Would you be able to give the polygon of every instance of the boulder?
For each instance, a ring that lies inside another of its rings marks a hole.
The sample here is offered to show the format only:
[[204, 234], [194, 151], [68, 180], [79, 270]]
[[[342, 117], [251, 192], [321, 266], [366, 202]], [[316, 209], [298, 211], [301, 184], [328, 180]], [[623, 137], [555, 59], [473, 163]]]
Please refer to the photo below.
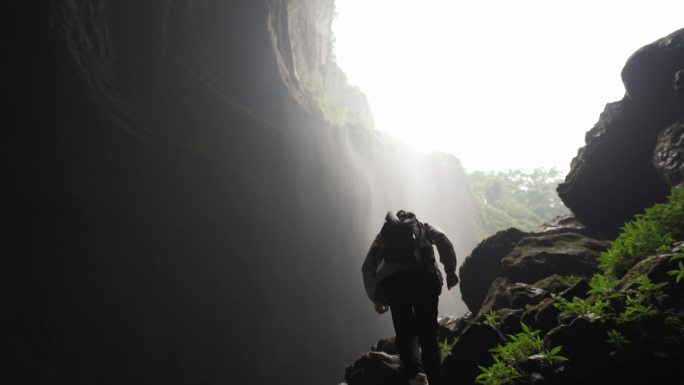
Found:
[[638, 50], [628, 60], [622, 72], [622, 77], [627, 93], [621, 101], [608, 104], [594, 127], [586, 134], [584, 147], [579, 150], [571, 165], [571, 169], [564, 182], [558, 186], [558, 193], [565, 204], [590, 230], [602, 233], [607, 236], [615, 235], [623, 223], [637, 213], [664, 199], [669, 189], [668, 184], [661, 180], [651, 162], [658, 133], [684, 117], [684, 99], [675, 89], [681, 82], [681, 77], [675, 85], [676, 75], [684, 66], [684, 28]]
[[492, 283], [486, 296], [484, 301], [477, 314], [476, 319], [480, 319], [484, 314], [492, 310], [496, 310], [511, 307], [511, 298], [509, 288], [510, 283], [508, 279], [504, 277], [496, 277]]
[[547, 291], [550, 293], [556, 294], [561, 292], [565, 290], [574, 285], [575, 281], [567, 277], [555, 274], [545, 278], [538, 281], [533, 284], [536, 287]]
[[517, 333], [522, 329], [520, 323], [523, 310], [519, 309], [511, 310], [513, 309], [502, 309], [497, 312], [501, 319], [499, 330], [505, 335]]
[[480, 310], [476, 319], [480, 319], [488, 312], [492, 310], [498, 311], [502, 309], [522, 309], [529, 305], [537, 304], [549, 294], [545, 290], [537, 288], [532, 285], [521, 283], [515, 283], [511, 284], [507, 278], [501, 277], [497, 277], [492, 284]]
[[438, 341], [442, 341], [447, 338], [448, 343], [453, 343], [465, 330], [470, 324], [465, 316], [461, 317], [442, 316], [438, 316]]
[[[561, 354], [569, 359], [569, 363], [576, 369], [578, 378], [589, 379], [604, 368], [599, 363], [604, 362], [608, 357], [610, 347], [606, 341], [607, 337], [607, 331], [606, 327], [602, 322], [596, 321], [592, 322], [584, 318], [578, 317], [573, 320], [570, 324], [558, 326], [547, 333], [544, 339], [544, 345], [547, 350], [557, 346], [562, 346]], [[586, 342], [591, 340], [591, 344]]]
[[516, 243], [527, 234], [515, 228], [509, 228], [509, 229], [501, 231], [482, 241], [463, 262], [459, 270], [460, 282], [460, 289], [463, 300], [472, 313], [477, 313], [486, 297], [492, 283], [496, 277], [501, 277], [505, 275], [500, 263], [502, 258], [512, 251]]
[[377, 344], [371, 346], [371, 352], [381, 352], [392, 355], [398, 355], [398, 349], [395, 341], [395, 337], [389, 337], [391, 338], [380, 339]]
[[475, 378], [480, 372], [478, 365], [483, 366], [490, 366], [493, 362], [491, 352], [488, 351], [493, 348], [498, 344], [504, 343], [505, 339], [497, 329], [487, 324], [476, 323], [471, 325], [461, 336], [452, 348], [450, 353], [445, 359], [442, 364], [443, 376], [442, 380], [444, 384], [470, 384], [474, 383]]
[[539, 230], [534, 233], [544, 233], [567, 232], [577, 232], [583, 234], [588, 234], [589, 232], [585, 225], [572, 215], [562, 215], [556, 217], [549, 221], [541, 225]]
[[680, 184], [684, 181], [684, 120], [681, 120], [667, 128], [659, 134], [653, 154], [652, 163], [660, 176], [669, 186], [676, 186]]
[[521, 317], [521, 321], [534, 329], [538, 329], [545, 333], [554, 328], [558, 325], [558, 316], [560, 312], [554, 305], [555, 301], [551, 298], [547, 298], [535, 305], [530, 306], [525, 309]]
[[592, 230], [608, 236], [616, 235], [620, 227], [635, 214], [659, 201], [663, 200], [669, 189], [666, 183], [662, 181], [651, 163], [652, 154], [658, 131], [652, 128], [649, 117], [643, 114], [632, 100], [625, 98], [621, 101], [607, 104], [597, 123], [585, 136], [585, 146], [579, 150], [571, 164], [571, 168], [564, 182], [558, 185], [557, 191], [564, 203], [582, 223]]
[[678, 270], [678, 263], [683, 260], [670, 260], [674, 253], [668, 253], [653, 256], [646, 258], [638, 263], [628, 271], [622, 279], [620, 284], [618, 284], [617, 289], [623, 291], [628, 291], [631, 289], [635, 289], [637, 285], [635, 281], [639, 276], [644, 275], [648, 277], [652, 282], [665, 282], [668, 284], [661, 289], [665, 295], [662, 306], [678, 307], [684, 299], [684, 281], [676, 282], [675, 276], [668, 274], [669, 271]]
[[596, 272], [598, 263], [597, 258], [599, 253], [608, 248], [609, 242], [595, 239], [578, 233], [553, 233], [530, 236], [526, 237], [516, 244], [515, 248], [501, 262], [508, 277], [514, 282], [532, 283], [553, 275], [571, 275], [590, 276]]
[[684, 102], [673, 85], [676, 79], [676, 75], [684, 66], [684, 29], [680, 29], [652, 43], [641, 48], [629, 57], [622, 71], [621, 75], [628, 97], [637, 102], [647, 112], [657, 114], [656, 122], [668, 124], [682, 114], [681, 108]]
[[583, 299], [586, 299], [588, 296], [588, 291], [592, 288], [586, 280], [579, 280], [578, 282], [564, 290], [563, 290], [559, 295], [571, 302], [573, 298], [576, 297]]
[[538, 303], [544, 298], [548, 297], [548, 292], [540, 288], [527, 284], [518, 282], [509, 287], [509, 291], [511, 299], [511, 308], [516, 309], [524, 308], [528, 305], [532, 305]]
[[403, 370], [398, 356], [394, 355], [390, 355], [383, 352], [369, 352], [361, 356], [353, 365], [347, 367], [345, 371], [345, 382], [349, 385], [408, 385], [408, 379]]

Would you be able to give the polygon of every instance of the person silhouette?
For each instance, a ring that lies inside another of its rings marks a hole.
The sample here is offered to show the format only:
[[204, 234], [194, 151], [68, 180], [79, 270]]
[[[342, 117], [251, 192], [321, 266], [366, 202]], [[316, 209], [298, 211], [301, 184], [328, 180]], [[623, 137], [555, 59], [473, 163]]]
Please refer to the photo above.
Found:
[[382, 314], [390, 310], [396, 337], [396, 342], [401, 362], [411, 385], [439, 384], [441, 379], [441, 360], [437, 337], [438, 325], [437, 321], [439, 296], [443, 285], [443, 278], [434, 257], [433, 244], [437, 247], [440, 259], [446, 273], [447, 288], [450, 289], [458, 284], [459, 280], [455, 272], [457, 262], [454, 247], [443, 231], [438, 228], [419, 221], [413, 213], [401, 210], [394, 214], [388, 211], [383, 227], [374, 240], [363, 262], [362, 271], [365, 289], [374, 306], [377, 313]]

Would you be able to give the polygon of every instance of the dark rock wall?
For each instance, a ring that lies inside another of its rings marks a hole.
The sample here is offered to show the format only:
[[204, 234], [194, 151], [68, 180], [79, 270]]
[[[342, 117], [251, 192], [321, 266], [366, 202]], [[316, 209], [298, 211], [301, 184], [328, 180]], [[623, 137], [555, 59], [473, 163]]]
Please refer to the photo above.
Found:
[[[311, 8], [298, 11], [285, 1], [199, 1], [62, 0], [50, 2], [7, 1], [1, 4], [1, 83], [4, 91], [2, 157], [4, 217], [9, 226], [2, 259], [7, 316], [2, 320], [8, 341], [3, 347], [9, 360], [2, 383], [130, 384], [135, 383], [332, 383], [340, 379], [344, 365], [367, 348], [368, 342], [391, 333], [390, 321], [374, 314], [361, 285], [360, 263], [387, 209], [410, 208], [427, 221], [448, 231], [462, 257], [474, 244], [477, 218], [457, 159], [444, 155], [422, 156], [367, 128], [370, 117], [362, 108], [353, 127], [333, 127], [311, 99], [315, 95], [306, 71], [284, 66], [281, 58], [302, 62], [302, 56], [318, 58], [317, 64], [301, 64], [312, 73], [326, 73], [326, 41], [317, 39], [289, 51], [280, 43], [303, 44], [292, 31], [310, 23], [291, 15], [332, 12], [331, 1], [309, 2]], [[443, 312], [464, 312], [454, 293], [443, 298]]]
[[663, 148], [655, 150], [658, 134], [684, 116], [684, 95], [677, 92], [675, 85], [676, 73], [684, 67], [684, 30], [679, 30], [636, 51], [628, 60], [622, 72], [622, 77], [626, 90], [625, 97], [620, 101], [607, 104], [597, 123], [586, 135], [586, 144], [572, 161], [570, 173], [558, 188], [559, 195], [567, 207], [591, 230], [609, 236], [614, 236], [625, 221], [655, 203], [664, 199], [672, 183], [667, 177], [661, 178], [653, 163], [654, 151], [664, 152]]

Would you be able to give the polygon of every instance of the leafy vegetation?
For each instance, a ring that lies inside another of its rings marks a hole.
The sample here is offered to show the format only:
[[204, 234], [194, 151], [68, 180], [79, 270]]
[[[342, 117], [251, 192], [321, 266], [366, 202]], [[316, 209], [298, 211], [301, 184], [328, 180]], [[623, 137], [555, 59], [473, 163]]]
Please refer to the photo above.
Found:
[[617, 280], [612, 280], [608, 279], [605, 275], [598, 273], [593, 275], [590, 281], [590, 289], [588, 292], [589, 295], [595, 295], [602, 296], [606, 298], [612, 298], [620, 295], [614, 291], [614, 287], [621, 281]]
[[499, 385], [512, 383], [517, 378], [521, 375], [516, 367], [509, 363], [505, 362], [496, 356], [494, 356], [494, 364], [488, 367], [478, 366], [482, 373], [477, 376], [475, 380], [478, 383], [488, 385]]
[[518, 367], [519, 363], [531, 356], [538, 355], [550, 364], [564, 361], [568, 359], [560, 355], [561, 346], [556, 346], [549, 350], [543, 349], [543, 343], [539, 330], [533, 330], [527, 325], [521, 322], [522, 332], [515, 334], [509, 334], [507, 343], [503, 345], [499, 345], [491, 350], [494, 362], [490, 367], [479, 366], [481, 373], [476, 377], [475, 381], [481, 384], [490, 385], [501, 385], [511, 383], [522, 374]]
[[551, 365], [561, 362], [568, 361], [567, 357], [562, 356], [559, 354], [563, 346], [557, 346], [549, 350], [544, 350], [541, 355], [546, 362]]
[[595, 298], [586, 300], [574, 296], [571, 302], [560, 296], [556, 296], [554, 306], [560, 310], [562, 315], [569, 315], [581, 317], [585, 317], [591, 320], [602, 318], [605, 318], [607, 314], [607, 307], [609, 306], [609, 302], [602, 298]]
[[659, 253], [668, 252], [674, 239], [681, 239], [684, 235], [684, 188], [674, 188], [669, 195], [667, 202], [655, 205], [650, 208], [646, 209], [644, 213], [636, 215], [634, 220], [628, 222], [623, 226], [622, 231], [607, 251], [602, 253], [600, 257], [600, 266], [606, 274], [617, 278], [621, 277], [632, 267], [646, 257]]
[[557, 216], [569, 213], [556, 193], [555, 188], [561, 180], [559, 171], [554, 168], [548, 169], [540, 168], [530, 172], [525, 172], [518, 170], [510, 170], [506, 172], [486, 172], [478, 171], [468, 174], [471, 190], [477, 202], [483, 217], [483, 235], [488, 235], [510, 227], [515, 227], [525, 231], [534, 230], [547, 221]]
[[560, 296], [556, 296], [554, 306], [560, 310], [562, 315], [570, 315], [588, 318], [592, 320], [607, 317], [607, 312], [609, 311], [610, 299], [622, 296], [622, 294], [615, 292], [614, 288], [619, 282], [619, 280], [610, 280], [602, 274], [595, 274], [590, 281], [590, 288], [588, 292], [589, 298], [583, 299], [575, 297], [570, 301]]
[[[633, 282], [636, 286], [634, 293], [626, 295], [615, 291], [615, 286], [621, 281], [608, 279], [604, 275], [597, 273], [592, 278], [590, 284], [590, 290], [586, 293], [590, 296], [586, 299], [575, 297], [570, 301], [560, 296], [556, 296], [554, 306], [561, 310], [561, 314], [585, 317], [591, 320], [613, 318], [620, 322], [626, 322], [640, 319], [645, 316], [656, 315], [658, 310], [654, 307], [662, 293], [662, 288], [667, 284], [666, 282], [654, 283], [645, 275], [638, 276]], [[613, 299], [623, 300], [624, 310], [618, 314], [610, 305]]]
[[[619, 330], [628, 331], [641, 326], [630, 322], [664, 313], [663, 328], [679, 333], [684, 329], [679, 314], [662, 308], [665, 297], [663, 290], [668, 282], [654, 282], [645, 274], [637, 276], [638, 271], [625, 275], [635, 264], [648, 257], [661, 252], [670, 252], [674, 240], [684, 240], [684, 189], [674, 188], [670, 194], [666, 203], [656, 204], [625, 225], [610, 249], [602, 254], [600, 267], [603, 271], [592, 276], [585, 298], [574, 297], [570, 300], [558, 295], [554, 296], [554, 305], [563, 314], [603, 322], [610, 321], [618, 328], [607, 331], [606, 342], [618, 350], [631, 343], [639, 343], [628, 340]], [[479, 366], [481, 372], [476, 379], [479, 384], [496, 385], [512, 383], [524, 374], [520, 362], [532, 356], [540, 357], [550, 365], [568, 360], [560, 354], [561, 345], [547, 350], [543, 349], [539, 333], [522, 324], [523, 332], [509, 336], [506, 344], [492, 349], [494, 364], [488, 367]], [[677, 263], [676, 269], [668, 271], [669, 275], [675, 277], [675, 282], [680, 283], [684, 278], [684, 244], [669, 260]], [[556, 277], [550, 277], [537, 283], [551, 287], [566, 286]], [[497, 325], [496, 312], [491, 311], [485, 315], [485, 323]]]
[[[681, 260], [678, 263], [678, 269], [674, 270], [668, 271], [668, 274], [675, 276], [675, 282], [678, 283], [684, 278], [684, 264]], [[675, 261], [680, 259], [684, 260], [684, 246], [679, 246], [679, 252], [670, 258], [670, 261]]]
[[635, 282], [639, 285], [634, 295], [626, 295], [625, 309], [618, 317], [618, 322], [624, 322], [641, 319], [642, 317], [654, 315], [658, 313], [658, 311], [654, 306], [654, 301], [661, 294], [661, 290], [668, 282], [654, 283], [645, 275], [641, 275]]
[[485, 318], [484, 323], [496, 328], [498, 328], [500, 324], [500, 319], [496, 311], [492, 310], [490, 310], [490, 311], [484, 314]]
[[607, 337], [607, 342], [615, 348], [619, 350], [625, 345], [630, 343], [630, 341], [626, 338], [618, 331], [614, 329], [612, 329], [607, 332], [608, 338]]
[[446, 337], [443, 341], [438, 343], [440, 350], [441, 361], [445, 361], [444, 360], [449, 354], [455, 342], [450, 344], [447, 338]]

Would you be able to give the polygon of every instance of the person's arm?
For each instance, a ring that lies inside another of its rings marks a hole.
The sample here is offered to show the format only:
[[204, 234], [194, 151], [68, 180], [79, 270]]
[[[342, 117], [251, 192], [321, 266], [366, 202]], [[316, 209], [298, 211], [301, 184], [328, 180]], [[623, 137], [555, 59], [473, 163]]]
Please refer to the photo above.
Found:
[[458, 284], [459, 280], [455, 272], [457, 263], [456, 254], [453, 245], [442, 230], [426, 223], [425, 226], [426, 228], [427, 238], [433, 242], [437, 248], [439, 254], [440, 260], [444, 267], [447, 277], [447, 285], [448, 289]]
[[381, 242], [380, 235], [378, 234], [372, 244], [367, 254], [362, 266], [363, 281], [366, 292], [371, 301], [376, 304], [376, 310], [379, 302], [375, 297], [375, 293], [377, 288], [376, 275], [377, 269], [382, 257], [380, 252], [381, 246]]

